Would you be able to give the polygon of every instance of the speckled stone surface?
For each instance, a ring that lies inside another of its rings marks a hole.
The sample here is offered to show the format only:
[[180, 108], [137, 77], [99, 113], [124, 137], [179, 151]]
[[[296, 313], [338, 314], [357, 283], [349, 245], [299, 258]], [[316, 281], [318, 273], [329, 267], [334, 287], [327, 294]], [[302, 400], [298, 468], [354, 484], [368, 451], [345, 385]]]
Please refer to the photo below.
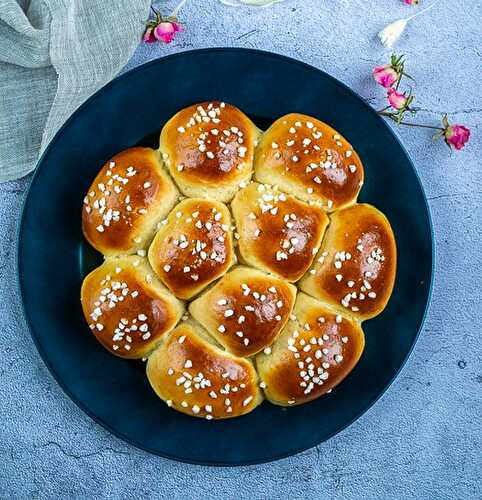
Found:
[[[451, 120], [471, 127], [473, 139], [463, 152], [452, 153], [441, 143], [432, 144], [429, 132], [399, 127], [398, 132], [414, 161], [428, 197], [435, 229], [436, 247], [436, 270], [433, 300], [418, 344], [398, 379], [368, 413], [330, 441], [298, 455], [270, 464], [232, 469], [184, 465], [147, 454], [116, 439], [84, 415], [61, 391], [37, 354], [23, 318], [15, 280], [16, 229], [29, 178], [0, 186], [0, 498], [179, 498], [185, 499], [228, 498], [251, 499], [280, 498], [394, 499], [409, 498], [482, 498], [481, 424], [482, 402], [482, 351], [479, 289], [482, 265], [482, 139], [481, 29], [482, 5], [479, 0], [459, 2], [441, 1], [431, 12], [412, 21], [397, 48], [408, 56], [407, 71], [418, 80], [414, 90], [421, 109], [418, 120], [435, 123], [441, 111], [447, 111]], [[181, 13], [188, 30], [171, 45], [141, 45], [127, 67], [132, 67], [165, 54], [208, 46], [235, 46], [261, 48], [298, 58], [330, 73], [379, 106], [382, 102], [382, 91], [371, 81], [370, 70], [375, 64], [384, 62], [390, 54], [376, 41], [375, 33], [390, 21], [414, 11], [400, 0], [289, 0], [268, 9], [231, 9], [214, 0], [190, 1]]]

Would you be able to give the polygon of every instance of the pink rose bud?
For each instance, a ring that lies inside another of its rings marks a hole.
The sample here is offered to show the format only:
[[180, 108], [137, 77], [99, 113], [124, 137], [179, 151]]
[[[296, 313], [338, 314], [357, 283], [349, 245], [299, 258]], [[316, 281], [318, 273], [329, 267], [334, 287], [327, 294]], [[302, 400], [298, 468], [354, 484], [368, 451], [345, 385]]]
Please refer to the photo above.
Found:
[[455, 124], [457, 125], [451, 125], [446, 128], [444, 132], [445, 141], [451, 148], [452, 146], [457, 150], [461, 150], [464, 146], [469, 140], [470, 136], [470, 129], [462, 125]]
[[398, 79], [399, 75], [395, 69], [390, 65], [386, 65], [382, 66], [378, 66], [373, 69], [373, 76], [376, 82], [382, 86], [388, 88], [392, 86]]
[[387, 94], [387, 96], [390, 106], [398, 110], [403, 109], [406, 105], [408, 100], [407, 96], [403, 93], [399, 92], [393, 88], [389, 88]]
[[174, 38], [176, 32], [184, 31], [183, 30], [182, 26], [175, 22], [164, 21], [158, 24], [154, 29], [154, 35], [156, 39], [162, 41], [167, 44], [171, 43]]
[[404, 0], [404, 3], [408, 5], [417, 5], [419, 2], [419, 0]]
[[147, 43], [153, 43], [157, 41], [157, 40], [153, 33], [153, 29], [151, 28], [147, 28], [145, 32], [143, 37], [143, 41]]

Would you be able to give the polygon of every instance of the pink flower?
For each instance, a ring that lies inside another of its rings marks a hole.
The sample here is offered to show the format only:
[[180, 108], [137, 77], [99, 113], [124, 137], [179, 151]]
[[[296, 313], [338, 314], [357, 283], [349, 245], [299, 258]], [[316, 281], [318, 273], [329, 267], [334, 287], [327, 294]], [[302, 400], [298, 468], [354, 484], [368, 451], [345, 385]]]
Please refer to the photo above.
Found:
[[405, 4], [410, 5], [417, 5], [419, 2], [419, 0], [403, 0]]
[[408, 103], [409, 98], [403, 93], [399, 92], [392, 87], [388, 89], [387, 96], [390, 106], [395, 109], [400, 110], [406, 108]]
[[151, 9], [156, 17], [148, 19], [146, 23], [146, 30], [142, 39], [147, 43], [152, 43], [157, 41], [161, 41], [167, 44], [172, 42], [177, 32], [183, 31], [182, 25], [178, 23], [176, 15], [181, 6], [185, 3], [186, 0], [182, 0], [180, 4], [176, 8], [171, 15], [167, 17], [163, 17], [160, 12], [151, 6]]
[[450, 146], [448, 147], [453, 147], [457, 150], [461, 150], [464, 146], [469, 140], [470, 136], [470, 129], [462, 125], [457, 124], [455, 125], [450, 125], [445, 128], [444, 133], [445, 142]]
[[181, 25], [175, 22], [171, 21], [162, 21], [154, 28], [153, 33], [155, 38], [167, 44], [171, 43], [175, 36], [176, 32], [184, 31]]
[[385, 65], [383, 66], [378, 66], [373, 69], [373, 76], [376, 82], [382, 86], [388, 88], [392, 86], [399, 78], [399, 73], [390, 65]]
[[157, 41], [157, 40], [153, 33], [153, 28], [147, 28], [145, 32], [143, 37], [143, 41], [147, 43], [153, 43]]

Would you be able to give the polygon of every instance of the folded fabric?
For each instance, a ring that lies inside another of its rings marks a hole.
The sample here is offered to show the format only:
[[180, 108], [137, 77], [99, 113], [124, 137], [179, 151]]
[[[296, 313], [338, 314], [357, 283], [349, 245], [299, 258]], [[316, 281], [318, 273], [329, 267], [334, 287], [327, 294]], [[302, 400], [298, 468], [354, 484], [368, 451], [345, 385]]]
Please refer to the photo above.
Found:
[[126, 63], [139, 43], [149, 11], [150, 0], [0, 0], [0, 182], [22, 177], [34, 168], [39, 155], [71, 113], [88, 97], [116, 75]]

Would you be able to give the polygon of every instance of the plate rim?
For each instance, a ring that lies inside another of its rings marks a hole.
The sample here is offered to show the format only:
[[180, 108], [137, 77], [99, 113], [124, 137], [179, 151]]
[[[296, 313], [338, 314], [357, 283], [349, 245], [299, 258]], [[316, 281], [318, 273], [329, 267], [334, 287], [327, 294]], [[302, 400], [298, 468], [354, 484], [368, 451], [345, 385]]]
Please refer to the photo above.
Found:
[[[21, 309], [31, 337], [40, 357], [57, 384], [75, 405], [96, 423], [117, 438], [136, 448], [174, 461], [196, 465], [222, 467], [233, 467], [253, 465], [274, 462], [300, 453], [322, 444], [343, 431], [371, 409], [376, 402], [386, 393], [405, 366], [418, 341], [430, 308], [433, 294], [436, 260], [435, 233], [429, 203], [420, 177], [410, 156], [393, 128], [367, 103], [365, 99], [343, 82], [317, 67], [292, 57], [265, 50], [239, 47], [210, 47], [178, 52], [154, 59], [133, 68], [115, 77], [91, 95], [79, 106], [72, 113], [57, 131], [37, 161], [22, 204], [19, 222], [17, 227], [15, 261], [17, 289], [20, 295]], [[27, 207], [31, 192], [46, 157], [61, 137], [63, 132], [78, 114], [104, 93], [109, 91], [112, 86], [138, 72], [167, 60], [202, 53], [215, 53], [218, 52], [244, 52], [280, 60], [315, 71], [357, 99], [381, 124], [393, 138], [405, 155], [419, 185], [428, 220], [431, 253], [430, 280], [423, 316], [411, 346], [400, 365], [382, 391], [373, 398], [352, 418], [324, 439], [306, 447], [294, 448], [281, 454], [268, 458], [230, 462], [197, 460], [162, 452], [136, 442], [115, 429], [87, 408], [75, 397], [56, 372], [41, 346], [25, 304], [24, 275], [22, 268], [21, 250], [24, 238], [23, 234]]]

